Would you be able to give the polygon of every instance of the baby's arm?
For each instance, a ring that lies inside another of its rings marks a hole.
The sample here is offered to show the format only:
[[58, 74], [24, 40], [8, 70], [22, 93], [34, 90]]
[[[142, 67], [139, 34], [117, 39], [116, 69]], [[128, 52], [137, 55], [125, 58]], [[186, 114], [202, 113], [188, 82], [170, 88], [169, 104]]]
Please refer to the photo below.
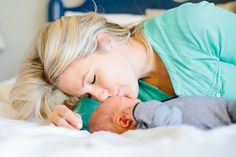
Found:
[[236, 102], [235, 100], [231, 100], [220, 98], [212, 97], [192, 96], [189, 96], [185, 97], [181, 97], [167, 101], [165, 103], [166, 105], [175, 106], [179, 108], [182, 112], [182, 121], [184, 124], [188, 124], [193, 125], [199, 128], [205, 129], [209, 129], [225, 125], [228, 125], [236, 122]]
[[231, 119], [232, 123], [236, 123], [236, 101], [235, 101], [231, 100], [233, 101], [228, 101], [227, 108], [227, 110], [228, 114]]
[[179, 108], [173, 106], [167, 105], [161, 102], [152, 100], [153, 101], [143, 102], [142, 102], [136, 105], [133, 111], [133, 115], [135, 119], [137, 122], [137, 128], [151, 128], [163, 126], [168, 126], [180, 124], [182, 123], [182, 113]]

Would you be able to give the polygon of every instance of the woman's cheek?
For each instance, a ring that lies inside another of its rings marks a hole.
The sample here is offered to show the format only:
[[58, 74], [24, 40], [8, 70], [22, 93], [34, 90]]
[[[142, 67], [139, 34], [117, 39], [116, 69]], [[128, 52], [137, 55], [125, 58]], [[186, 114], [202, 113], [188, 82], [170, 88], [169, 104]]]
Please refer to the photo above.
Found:
[[132, 98], [137, 98], [139, 92], [139, 88], [138, 84], [133, 84], [133, 87], [128, 88], [130, 89], [128, 93], [127, 92], [127, 97]]

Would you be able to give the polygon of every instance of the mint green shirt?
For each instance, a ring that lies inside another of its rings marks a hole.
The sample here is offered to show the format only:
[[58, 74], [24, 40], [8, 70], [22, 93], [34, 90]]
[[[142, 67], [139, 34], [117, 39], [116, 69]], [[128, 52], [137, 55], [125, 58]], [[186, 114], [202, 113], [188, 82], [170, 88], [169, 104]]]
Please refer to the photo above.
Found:
[[[236, 99], [236, 92], [234, 91], [236, 88], [236, 45], [236, 15], [228, 11], [216, 7], [212, 4], [207, 2], [202, 2], [197, 4], [187, 3], [176, 8], [166, 11], [163, 15], [158, 15], [151, 19], [144, 22], [143, 29], [145, 35], [155, 51], [157, 52], [165, 65], [169, 74], [176, 94], [184, 96], [196, 95], [203, 96], [213, 96], [231, 98]], [[152, 99], [161, 101], [170, 97], [170, 96], [159, 89], [139, 79], [139, 93], [138, 97], [141, 101], [154, 100]], [[90, 98], [83, 98], [78, 104], [75, 109], [76, 112], [82, 115], [84, 125], [82, 129], [87, 129], [89, 118], [92, 112], [100, 103]]]
[[161, 15], [157, 15], [152, 19], [144, 22], [143, 31], [154, 49], [158, 54], [164, 63], [170, 76], [176, 95], [191, 96], [191, 95], [208, 96], [215, 96], [236, 99], [236, 29], [236, 14], [214, 6], [214, 4], [205, 1], [197, 4], [188, 3], [176, 8], [172, 9]]

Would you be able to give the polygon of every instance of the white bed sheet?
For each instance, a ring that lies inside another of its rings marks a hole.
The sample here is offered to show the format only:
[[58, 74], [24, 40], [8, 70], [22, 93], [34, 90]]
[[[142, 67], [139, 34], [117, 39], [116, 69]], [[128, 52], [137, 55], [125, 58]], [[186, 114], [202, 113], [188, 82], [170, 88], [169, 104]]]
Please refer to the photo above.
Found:
[[149, 157], [226, 157], [235, 157], [236, 153], [236, 126], [234, 125], [220, 128], [209, 131], [202, 131], [192, 127], [185, 126], [181, 126], [170, 128], [160, 128], [145, 130], [140, 130], [130, 131], [122, 135], [119, 135], [107, 132], [101, 132], [90, 134], [86, 131], [80, 131], [49, 126], [41, 125], [34, 123], [12, 120], [0, 118], [0, 156], [3, 157], [69, 157]]
[[20, 121], [10, 119], [15, 117], [16, 113], [13, 108], [10, 107], [8, 101], [8, 95], [14, 80], [14, 79], [0, 84], [0, 117], [6, 117], [4, 118], [0, 118], [0, 157], [72, 157], [144, 157], [209, 157], [236, 157], [236, 125], [227, 126], [209, 131], [204, 131], [188, 126], [181, 126], [169, 128], [160, 128], [145, 130], [140, 130], [130, 131], [122, 135], [119, 135], [107, 132], [101, 132], [90, 134], [86, 131], [73, 130], [45, 125], [35, 122]]

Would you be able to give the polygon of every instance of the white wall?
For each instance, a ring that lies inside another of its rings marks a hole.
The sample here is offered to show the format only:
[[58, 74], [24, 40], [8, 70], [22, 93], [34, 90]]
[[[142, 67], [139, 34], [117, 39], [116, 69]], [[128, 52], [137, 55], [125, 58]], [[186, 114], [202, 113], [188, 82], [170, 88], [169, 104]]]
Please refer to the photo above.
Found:
[[48, 0], [0, 0], [0, 32], [7, 47], [2, 51], [0, 51], [0, 81], [8, 79], [12, 77], [16, 74], [18, 66], [22, 61], [24, 56], [27, 52], [34, 37], [39, 28], [46, 22], [47, 18], [47, 6]]

